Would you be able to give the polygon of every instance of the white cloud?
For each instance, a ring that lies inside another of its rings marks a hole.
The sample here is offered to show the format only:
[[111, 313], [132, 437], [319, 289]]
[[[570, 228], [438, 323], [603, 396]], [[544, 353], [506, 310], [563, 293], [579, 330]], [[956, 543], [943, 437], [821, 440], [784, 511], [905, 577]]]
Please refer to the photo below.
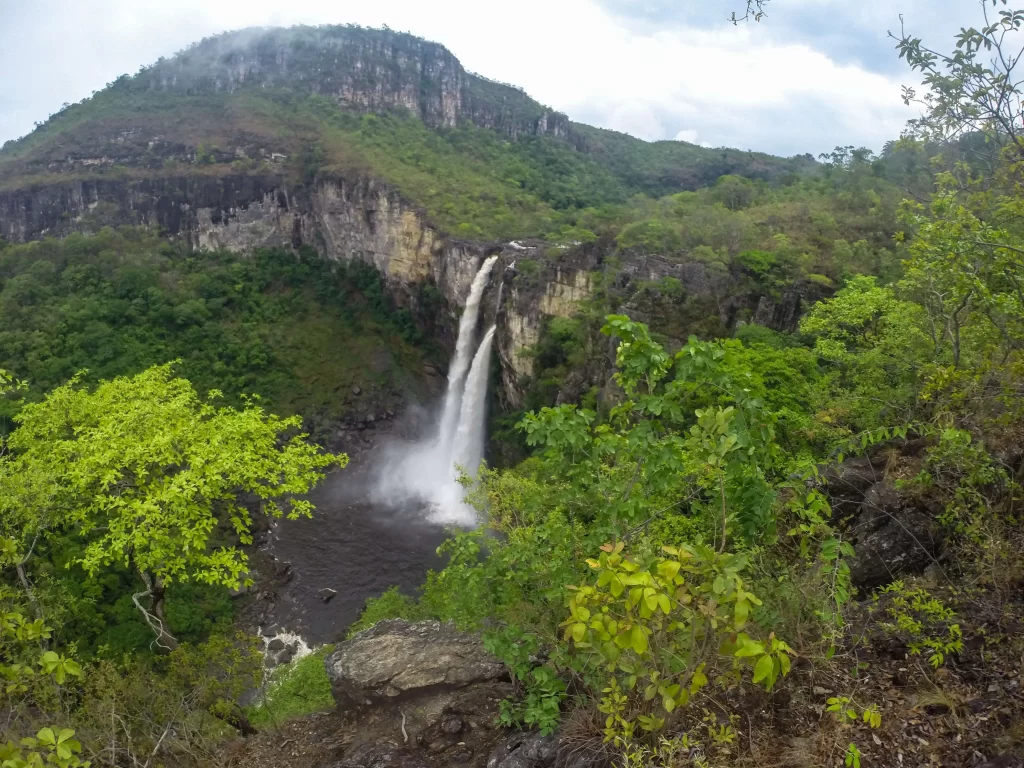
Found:
[[[405, 30], [447, 45], [469, 70], [520, 86], [537, 99], [567, 113], [574, 119], [624, 131], [646, 139], [666, 139], [678, 134], [712, 144], [788, 154], [824, 151], [842, 143], [875, 147], [898, 135], [910, 112], [899, 99], [899, 84], [911, 79], [873, 72], [854, 62], [841, 63], [806, 36], [762, 23], [737, 27], [721, 22], [690, 27], [678, 20], [662, 24], [626, 24], [597, 0], [522, 0], [515, 4], [480, 3], [476, 0], [377, 0], [312, 0], [288, 6], [273, 0], [178, 0], [173, 3], [137, 3], [130, 0], [97, 0], [87, 5], [50, 0], [15, 6], [12, 0], [0, 0], [0, 68], [19, 75], [0, 81], [0, 141], [22, 133], [66, 101], [76, 101], [124, 72], [130, 72], [203, 36], [242, 26], [305, 23], [353, 23]], [[775, 14], [828, 14], [837, 0], [773, 0]], [[722, 4], [723, 12], [730, 0], [707, 0]]]
[[679, 130], [674, 138], [676, 141], [687, 142], [693, 144], [698, 144], [698, 134], [696, 130], [692, 129]]

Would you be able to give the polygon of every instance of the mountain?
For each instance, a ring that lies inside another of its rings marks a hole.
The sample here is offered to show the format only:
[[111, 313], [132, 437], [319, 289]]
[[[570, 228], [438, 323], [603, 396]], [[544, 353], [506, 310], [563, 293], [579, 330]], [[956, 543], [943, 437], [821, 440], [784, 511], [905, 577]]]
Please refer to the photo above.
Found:
[[[450, 347], [458, 314], [483, 256], [502, 253], [503, 303], [485, 297], [498, 328], [494, 344], [501, 362], [502, 400], [509, 409], [575, 399], [601, 382], [610, 361], [579, 369], [570, 365], [566, 339], [551, 341], [552, 318], [571, 320], [584, 305], [593, 316], [626, 310], [673, 345], [691, 335], [726, 336], [745, 322], [792, 331], [803, 308], [852, 272], [882, 273], [894, 261], [891, 250], [899, 192], [866, 153], [847, 153], [825, 166], [806, 156], [789, 158], [668, 141], [651, 143], [572, 121], [515, 88], [468, 73], [446, 48], [407, 34], [348, 26], [245, 30], [213, 37], [117, 81], [0, 150], [0, 239], [18, 243], [123, 225], [152, 227], [184, 249], [249, 253], [269, 247], [316, 255], [337, 265], [369, 264], [380, 274], [385, 298], [403, 314], [401, 324]], [[16, 281], [31, 255], [19, 252], [0, 284], [13, 308], [28, 300]], [[245, 386], [264, 375], [241, 365], [231, 380]], [[230, 326], [237, 316], [216, 310], [211, 323]], [[329, 350], [297, 356], [304, 364], [280, 366], [293, 372]], [[198, 290], [173, 301], [214, 300]], [[53, 286], [53, 295], [75, 294], [75, 284]], [[337, 411], [340, 399], [329, 392], [322, 403]]]
[[274, 190], [307, 186], [319, 176], [334, 175], [385, 182], [445, 232], [476, 238], [543, 236], [582, 208], [621, 203], [640, 192], [655, 197], [709, 185], [725, 173], [772, 181], [809, 171], [816, 165], [807, 157], [787, 159], [729, 149], [707, 149], [683, 142], [644, 142], [627, 135], [579, 124], [533, 100], [520, 89], [470, 74], [445, 47], [407, 34], [348, 26], [244, 30], [209, 38], [130, 77], [122, 76], [91, 98], [62, 110], [30, 135], [6, 144], [0, 152], [0, 236], [16, 241], [69, 231], [83, 221], [157, 224], [172, 233], [195, 229], [195, 208], [243, 208]]

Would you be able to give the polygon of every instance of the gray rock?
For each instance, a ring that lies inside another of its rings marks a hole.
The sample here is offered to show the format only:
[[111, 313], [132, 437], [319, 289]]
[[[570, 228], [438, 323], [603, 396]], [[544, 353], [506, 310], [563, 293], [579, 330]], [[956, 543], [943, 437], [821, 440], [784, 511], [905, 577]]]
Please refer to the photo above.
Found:
[[441, 722], [441, 730], [448, 734], [457, 734], [462, 730], [463, 724], [462, 719], [456, 715], [448, 715], [443, 718]]
[[330, 602], [330, 600], [334, 598], [337, 593], [336, 590], [329, 588], [323, 588], [318, 591], [318, 595], [323, 602], [326, 603]]
[[402, 747], [392, 742], [381, 742], [374, 744], [366, 744], [355, 747], [345, 754], [341, 761], [331, 764], [328, 768], [427, 768], [427, 764], [423, 758], [410, 749]]
[[883, 479], [886, 460], [882, 457], [857, 457], [847, 459], [839, 465], [827, 467], [821, 475], [826, 483], [826, 489], [835, 515], [841, 517], [856, 514], [868, 490]]
[[510, 735], [491, 752], [487, 762], [487, 768], [612, 768], [611, 756], [600, 743], [590, 744], [566, 740], [559, 734], [544, 736], [536, 732], [521, 732]]
[[267, 647], [268, 651], [274, 652], [282, 650], [285, 648], [285, 642], [280, 638], [276, 637], [271, 639]]
[[472, 635], [458, 631], [451, 625], [433, 621], [414, 623], [396, 619], [381, 622], [341, 644], [325, 661], [335, 700], [341, 710], [404, 697], [413, 697], [455, 689], [476, 683], [504, 679], [507, 675], [505, 667], [484, 649], [479, 639]]
[[942, 532], [932, 513], [913, 499], [900, 494], [887, 480], [873, 486], [866, 492], [860, 511], [851, 527], [855, 556], [849, 561], [851, 581], [859, 588], [870, 589], [887, 584], [907, 573], [921, 573], [941, 552], [943, 541]]
[[293, 652], [286, 648], [277, 653], [274, 657], [275, 660], [278, 665], [286, 664], [292, 661], [293, 657]]
[[353, 386], [351, 390], [353, 395], [357, 396], [361, 394], [362, 390], [359, 386]]
[[273, 637], [279, 633], [280, 630], [277, 624], [272, 624], [262, 630], [262, 635], [266, 637]]
[[555, 765], [559, 754], [559, 738], [555, 735], [543, 736], [538, 733], [517, 733], [509, 737], [496, 747], [489, 757], [487, 763], [487, 768], [548, 768]]

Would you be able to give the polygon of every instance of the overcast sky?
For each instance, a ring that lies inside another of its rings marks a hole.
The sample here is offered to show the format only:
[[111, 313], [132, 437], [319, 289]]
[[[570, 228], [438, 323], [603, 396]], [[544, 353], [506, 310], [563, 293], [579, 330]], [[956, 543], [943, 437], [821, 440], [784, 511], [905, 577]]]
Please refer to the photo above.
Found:
[[66, 102], [79, 101], [115, 78], [213, 33], [249, 26], [348, 23], [402, 30], [445, 44], [470, 71], [521, 86], [534, 97], [580, 121], [623, 131], [648, 140], [676, 139], [790, 155], [851, 144], [880, 149], [915, 113], [900, 100], [900, 85], [916, 83], [885, 34], [899, 27], [901, 12], [912, 32], [945, 50], [959, 27], [979, 24], [978, 0], [771, 0], [765, 21], [734, 27], [725, 20], [744, 0], [391, 0], [87, 0], [0, 0], [0, 142], [23, 135]]

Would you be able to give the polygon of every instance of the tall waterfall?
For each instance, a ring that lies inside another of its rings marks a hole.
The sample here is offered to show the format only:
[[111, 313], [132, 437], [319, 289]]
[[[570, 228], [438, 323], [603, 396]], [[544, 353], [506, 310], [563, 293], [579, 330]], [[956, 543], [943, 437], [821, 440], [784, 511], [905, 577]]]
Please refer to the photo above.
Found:
[[450, 452], [453, 438], [458, 427], [461, 400], [467, 372], [473, 356], [473, 344], [478, 320], [480, 303], [491, 271], [498, 256], [492, 256], [485, 260], [473, 280], [464, 311], [460, 320], [455, 353], [449, 372], [447, 388], [438, 431], [438, 450], [443, 455]]
[[450, 367], [446, 391], [436, 432], [431, 438], [415, 444], [394, 448], [382, 458], [373, 497], [383, 503], [421, 502], [430, 505], [429, 519], [437, 523], [471, 526], [477, 524], [475, 510], [463, 501], [466, 490], [458, 481], [460, 467], [472, 477], [477, 473], [484, 449], [488, 376], [490, 368], [490, 357], [496, 326], [492, 325], [484, 335], [479, 345], [474, 345], [480, 305], [496, 256], [485, 259], [474, 278], [459, 325], [455, 354]]
[[483, 338], [474, 358], [465, 385], [457, 428], [453, 443], [452, 456], [453, 464], [462, 468], [471, 475], [475, 475], [483, 455], [483, 448], [485, 437], [485, 420], [487, 388], [491, 348], [496, 328], [493, 324]]

